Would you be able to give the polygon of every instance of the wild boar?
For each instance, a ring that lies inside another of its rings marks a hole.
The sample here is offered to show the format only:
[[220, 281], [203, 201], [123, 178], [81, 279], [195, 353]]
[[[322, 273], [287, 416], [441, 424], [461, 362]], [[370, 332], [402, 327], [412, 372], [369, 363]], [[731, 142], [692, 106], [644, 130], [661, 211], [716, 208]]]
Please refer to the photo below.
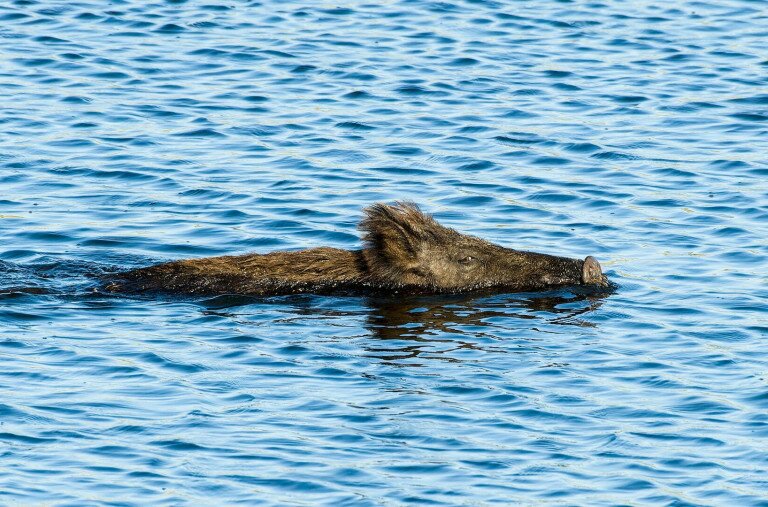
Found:
[[113, 292], [161, 292], [197, 295], [239, 294], [248, 295], [278, 295], [304, 293], [339, 293], [362, 292], [423, 294], [468, 292], [482, 289], [503, 292], [533, 291], [571, 285], [607, 286], [608, 282], [597, 260], [590, 256], [583, 260], [573, 259], [506, 248], [441, 225], [412, 202], [399, 202], [392, 205], [378, 203], [366, 208], [359, 227], [363, 234], [364, 247], [359, 251], [325, 247], [303, 250], [204, 258], [169, 262], [114, 275], [104, 288]]

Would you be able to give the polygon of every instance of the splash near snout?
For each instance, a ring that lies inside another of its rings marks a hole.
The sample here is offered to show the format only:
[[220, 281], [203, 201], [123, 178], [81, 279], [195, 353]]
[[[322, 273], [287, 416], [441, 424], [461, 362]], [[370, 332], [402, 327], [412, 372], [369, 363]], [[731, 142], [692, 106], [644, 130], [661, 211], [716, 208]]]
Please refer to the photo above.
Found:
[[582, 269], [582, 284], [601, 285], [603, 286], [608, 284], [607, 278], [603, 275], [601, 267], [597, 259], [591, 256], [586, 256]]

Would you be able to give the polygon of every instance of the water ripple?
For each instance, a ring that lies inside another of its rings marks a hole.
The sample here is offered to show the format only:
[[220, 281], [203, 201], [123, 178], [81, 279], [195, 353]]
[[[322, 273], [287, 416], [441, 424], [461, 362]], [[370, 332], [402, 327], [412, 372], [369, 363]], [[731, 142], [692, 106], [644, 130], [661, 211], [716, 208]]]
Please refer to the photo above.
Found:
[[[768, 188], [765, 15], [755, 2], [632, 4], [523, 3], [409, 1], [340, 5], [287, 2], [197, 3], [180, 0], [105, 4], [89, 0], [65, 4], [19, 0], [0, 6], [0, 91], [6, 99], [0, 114], [0, 394], [0, 504], [111, 505], [243, 503], [329, 505], [588, 504], [765, 505], [768, 429], [765, 339], [768, 333]], [[414, 199], [450, 226], [506, 245], [581, 258], [595, 254], [620, 288], [615, 294], [541, 293], [409, 298], [223, 296], [209, 299], [108, 297], [92, 290], [100, 274], [175, 258], [328, 245], [356, 249], [361, 206], [399, 199]]]

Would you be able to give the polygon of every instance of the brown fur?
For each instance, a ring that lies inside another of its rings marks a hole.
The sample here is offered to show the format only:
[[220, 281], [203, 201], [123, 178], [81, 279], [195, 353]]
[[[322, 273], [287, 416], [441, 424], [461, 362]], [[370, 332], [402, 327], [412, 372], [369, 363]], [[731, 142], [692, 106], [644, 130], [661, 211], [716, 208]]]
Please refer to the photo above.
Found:
[[508, 249], [442, 226], [412, 203], [398, 203], [394, 205], [375, 204], [366, 209], [360, 228], [363, 232], [364, 249], [360, 250], [347, 250], [323, 247], [299, 251], [215, 257], [175, 261], [130, 271], [118, 275], [106, 287], [112, 291], [144, 292], [148, 291], [211, 295], [220, 294], [275, 295], [309, 292], [322, 293], [360, 290], [393, 292], [404, 291], [419, 293], [460, 292], [482, 288], [498, 288], [502, 290], [532, 290], [561, 285], [582, 283], [588, 270], [592, 281], [605, 282], [596, 261], [587, 263], [586, 268], [584, 261]]

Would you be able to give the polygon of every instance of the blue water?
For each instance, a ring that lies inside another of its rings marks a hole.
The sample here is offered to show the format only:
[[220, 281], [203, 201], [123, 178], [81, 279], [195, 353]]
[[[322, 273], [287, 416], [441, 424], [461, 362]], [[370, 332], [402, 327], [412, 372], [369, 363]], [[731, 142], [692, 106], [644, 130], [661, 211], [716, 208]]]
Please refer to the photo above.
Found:
[[[0, 8], [0, 503], [16, 505], [602, 505], [768, 505], [768, 10], [761, 0], [706, 2], [403, 0], [379, 2], [8, 1]], [[308, 296], [264, 299], [121, 297], [92, 293], [93, 275], [178, 258], [320, 246], [359, 247], [356, 225], [364, 205], [410, 198], [449, 226], [512, 247], [575, 257], [596, 256], [619, 289], [613, 295], [588, 297], [568, 292], [399, 299]]]

